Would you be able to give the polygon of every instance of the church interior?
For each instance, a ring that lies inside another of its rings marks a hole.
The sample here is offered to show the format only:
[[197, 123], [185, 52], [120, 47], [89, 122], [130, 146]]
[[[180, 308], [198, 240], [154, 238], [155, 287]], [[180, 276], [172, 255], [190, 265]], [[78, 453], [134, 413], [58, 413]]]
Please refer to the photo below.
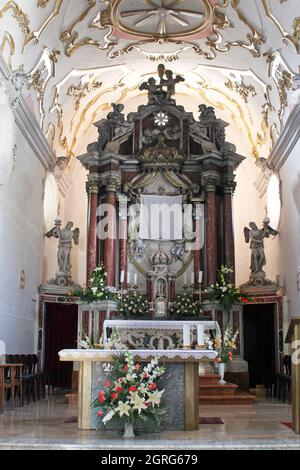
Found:
[[[132, 448], [259, 449], [300, 449], [300, 162], [300, 13], [299, 0], [0, 0], [0, 445], [0, 449], [128, 449]], [[162, 427], [146, 432], [143, 426], [148, 420]]]

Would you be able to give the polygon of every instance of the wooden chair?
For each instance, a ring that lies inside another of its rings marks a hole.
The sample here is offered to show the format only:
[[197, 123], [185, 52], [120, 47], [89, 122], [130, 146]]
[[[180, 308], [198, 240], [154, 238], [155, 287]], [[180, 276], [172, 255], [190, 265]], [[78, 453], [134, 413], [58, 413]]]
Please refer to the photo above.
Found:
[[0, 367], [0, 414], [3, 414], [4, 408], [4, 368], [2, 367]]
[[14, 409], [15, 398], [17, 390], [19, 390], [20, 404], [23, 407], [23, 387], [22, 374], [23, 364], [19, 363], [8, 363], [4, 364], [0, 364], [1, 376], [1, 386], [2, 392], [0, 392], [2, 402], [0, 405], [0, 411], [3, 412], [4, 404], [5, 392], [7, 392], [7, 397], [9, 396], [11, 400], [12, 405], [12, 409]]

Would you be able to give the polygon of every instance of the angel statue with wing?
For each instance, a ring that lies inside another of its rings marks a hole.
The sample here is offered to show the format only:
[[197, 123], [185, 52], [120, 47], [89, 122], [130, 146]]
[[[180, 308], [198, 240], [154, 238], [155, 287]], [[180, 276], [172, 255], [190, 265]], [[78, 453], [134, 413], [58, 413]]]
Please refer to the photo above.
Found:
[[251, 270], [250, 281], [254, 284], [261, 284], [265, 281], [266, 275], [262, 268], [266, 265], [266, 260], [264, 248], [264, 238], [268, 238], [272, 235], [275, 236], [279, 233], [270, 226], [270, 220], [267, 216], [263, 221], [263, 226], [260, 230], [257, 226], [255, 222], [250, 222], [249, 225], [250, 228], [244, 227], [245, 242], [248, 243], [250, 242], [251, 256], [251, 264], [250, 268]]
[[77, 246], [79, 243], [79, 228], [72, 230], [73, 222], [67, 222], [65, 228], [61, 228], [61, 220], [55, 220], [55, 225], [50, 231], [46, 233], [46, 237], [49, 238], [53, 237], [59, 239], [58, 251], [57, 256], [59, 271], [57, 278], [59, 284], [63, 284], [65, 278], [65, 284], [70, 280], [71, 266], [71, 258], [72, 240]]

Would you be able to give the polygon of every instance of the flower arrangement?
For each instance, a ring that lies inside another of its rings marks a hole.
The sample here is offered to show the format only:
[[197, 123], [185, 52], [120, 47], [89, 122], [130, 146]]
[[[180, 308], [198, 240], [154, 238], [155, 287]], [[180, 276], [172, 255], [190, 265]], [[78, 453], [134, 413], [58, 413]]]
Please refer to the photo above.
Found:
[[119, 300], [118, 306], [118, 310], [121, 316], [125, 318], [136, 317], [145, 317], [149, 315], [149, 306], [147, 301], [145, 297], [139, 294], [133, 290], [128, 290], [126, 294]]
[[82, 349], [92, 349], [93, 347], [93, 345], [88, 335], [83, 335], [82, 339], [77, 342], [78, 346]]
[[247, 296], [245, 294], [241, 295], [240, 290], [235, 287], [230, 281], [231, 274], [234, 272], [232, 268], [222, 265], [219, 271], [217, 271], [217, 280], [216, 284], [212, 284], [207, 291], [209, 295], [209, 300], [218, 300], [225, 310], [230, 310], [233, 304], [239, 302], [248, 303], [252, 300]]
[[165, 367], [159, 366], [157, 359], [152, 359], [150, 363], [143, 367], [140, 363], [135, 362], [131, 352], [126, 351], [124, 356], [119, 356], [113, 361], [103, 388], [99, 390], [97, 398], [93, 401], [92, 406], [97, 409], [98, 423], [98, 428], [102, 424], [106, 424], [113, 418], [118, 418], [123, 424], [130, 423], [139, 420], [148, 425], [151, 421], [160, 425], [161, 418], [164, 413], [160, 406], [164, 390], [158, 390], [158, 382], [160, 378], [165, 371]]
[[233, 356], [233, 351], [236, 350], [236, 340], [239, 333], [238, 329], [233, 335], [233, 330], [231, 324], [228, 324], [223, 336], [218, 324], [217, 329], [213, 336], [212, 343], [213, 348], [218, 352], [218, 356], [216, 358], [216, 363], [226, 363], [232, 360]]
[[104, 265], [101, 262], [100, 266], [96, 267], [93, 272], [92, 277], [88, 286], [84, 289], [75, 293], [81, 297], [83, 301], [90, 303], [109, 299], [113, 300], [117, 300], [117, 294], [110, 291], [106, 286], [105, 279], [107, 275]]
[[173, 317], [183, 317], [200, 316], [203, 312], [199, 303], [200, 302], [195, 301], [192, 295], [187, 294], [177, 295], [169, 311], [169, 315]]

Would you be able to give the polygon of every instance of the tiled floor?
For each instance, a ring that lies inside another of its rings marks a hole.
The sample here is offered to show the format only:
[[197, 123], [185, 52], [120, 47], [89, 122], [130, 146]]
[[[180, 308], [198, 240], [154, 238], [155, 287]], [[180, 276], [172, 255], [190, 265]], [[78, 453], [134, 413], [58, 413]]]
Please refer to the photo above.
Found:
[[209, 424], [201, 425], [199, 431], [189, 432], [172, 431], [138, 436], [134, 439], [124, 440], [120, 434], [108, 431], [99, 434], [94, 431], [79, 431], [75, 422], [65, 422], [69, 418], [76, 415], [76, 406], [66, 404], [63, 396], [56, 396], [11, 411], [7, 408], [5, 414], [0, 416], [0, 449], [23, 448], [50, 449], [120, 449], [125, 448], [148, 449], [152, 448], [161, 449], [179, 449], [224, 448], [231, 449], [248, 448], [252, 449], [259, 448], [300, 448], [300, 436], [295, 435], [291, 430], [281, 423], [291, 420], [290, 405], [265, 401], [246, 406], [202, 406], [200, 416], [221, 417], [225, 424]]

